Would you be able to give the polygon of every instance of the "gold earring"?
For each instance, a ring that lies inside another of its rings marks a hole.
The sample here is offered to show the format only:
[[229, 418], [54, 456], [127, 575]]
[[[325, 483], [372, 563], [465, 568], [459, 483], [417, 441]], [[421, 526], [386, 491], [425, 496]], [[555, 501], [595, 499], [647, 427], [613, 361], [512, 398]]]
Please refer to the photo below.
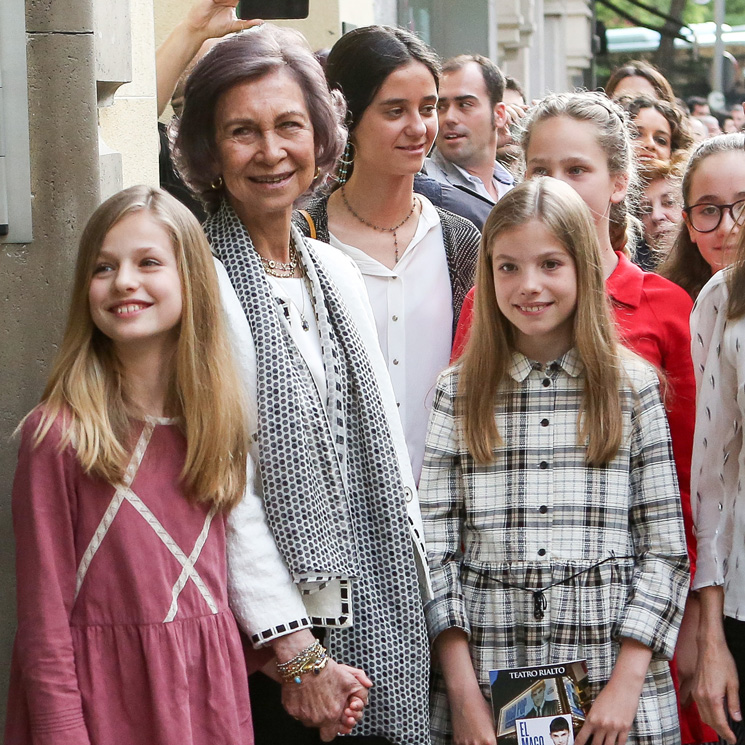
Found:
[[319, 166], [316, 166], [316, 167], [313, 180], [314, 180], [318, 179], [321, 173], [321, 170]]
[[210, 185], [211, 189], [216, 191], [222, 189], [224, 183], [223, 178], [221, 175], [214, 179]]

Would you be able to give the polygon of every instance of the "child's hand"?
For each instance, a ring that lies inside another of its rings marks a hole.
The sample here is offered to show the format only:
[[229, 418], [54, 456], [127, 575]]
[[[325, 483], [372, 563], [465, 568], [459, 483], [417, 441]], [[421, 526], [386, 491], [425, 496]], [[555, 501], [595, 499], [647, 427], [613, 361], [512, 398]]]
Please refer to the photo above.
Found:
[[581, 730], [575, 741], [575, 745], [585, 745], [588, 741], [593, 745], [625, 745], [637, 712], [639, 700], [652, 653], [651, 649], [633, 639], [625, 638], [621, 640], [621, 648], [609, 681], [593, 703], [589, 713]]
[[458, 701], [451, 700], [450, 704], [454, 735], [453, 739], [454, 745], [496, 745], [496, 738], [490, 706], [478, 689], [473, 695], [464, 697]]
[[359, 696], [353, 694], [349, 698], [345, 709], [341, 716], [338, 724], [332, 724], [324, 726], [320, 728], [320, 738], [322, 742], [330, 742], [334, 740], [337, 735], [347, 735], [351, 733], [354, 728], [362, 719], [367, 698], [367, 691], [365, 691], [364, 700]]
[[574, 745], [584, 745], [592, 737], [591, 741], [592, 745], [624, 745], [626, 741], [637, 711], [641, 687], [636, 690], [630, 690], [629, 686], [613, 685], [612, 678], [595, 700]]

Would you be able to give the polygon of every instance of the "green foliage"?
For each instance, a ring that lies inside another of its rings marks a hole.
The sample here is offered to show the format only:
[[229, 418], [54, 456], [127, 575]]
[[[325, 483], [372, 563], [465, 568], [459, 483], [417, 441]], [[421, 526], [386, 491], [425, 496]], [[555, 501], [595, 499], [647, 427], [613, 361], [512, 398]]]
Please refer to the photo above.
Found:
[[[639, 21], [638, 25], [642, 25], [649, 28], [658, 29], [662, 24], [662, 20], [653, 14], [647, 12], [627, 0], [610, 0], [617, 6]], [[687, 24], [709, 22], [713, 22], [713, 0], [706, 5], [699, 5], [689, 0], [686, 5], [683, 15], [683, 21]], [[725, 11], [725, 22], [732, 26], [745, 24], [745, 0], [726, 0]], [[626, 20], [609, 8], [596, 2], [595, 6], [597, 17], [609, 28], [627, 27], [635, 24]], [[657, 8], [663, 12], [667, 12], [670, 2], [656, 2], [656, 0], [641, 0], [647, 4]]]

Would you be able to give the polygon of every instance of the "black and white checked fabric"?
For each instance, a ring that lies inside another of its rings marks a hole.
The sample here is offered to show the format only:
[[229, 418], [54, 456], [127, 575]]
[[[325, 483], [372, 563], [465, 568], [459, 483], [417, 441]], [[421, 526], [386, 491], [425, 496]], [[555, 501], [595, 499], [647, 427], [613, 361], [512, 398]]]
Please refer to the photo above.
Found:
[[335, 660], [363, 669], [374, 682], [363, 721], [355, 729], [355, 734], [380, 736], [400, 745], [429, 745], [427, 691], [429, 652], [401, 475], [376, 378], [356, 328], [338, 292], [312, 248], [295, 232], [297, 252], [308, 279], [320, 337], [327, 387], [327, 401], [321, 402], [311, 374], [279, 316], [280, 311], [245, 226], [225, 201], [203, 226], [214, 251], [223, 264], [247, 317], [256, 347], [259, 430], [259, 460], [266, 514], [280, 552], [300, 588], [331, 579], [350, 580], [351, 596], [345, 606], [352, 618], [351, 628], [337, 628], [349, 619], [312, 619], [330, 627], [324, 643]]
[[[440, 218], [443, 236], [443, 241], [452, 292], [453, 312], [453, 335], [456, 329], [462, 306], [466, 295], [474, 283], [481, 236], [475, 226], [468, 220], [441, 208], [435, 207]], [[312, 199], [305, 208], [314, 222], [317, 240], [329, 243], [328, 215], [327, 210], [328, 196]], [[306, 217], [300, 212], [296, 211], [293, 215], [294, 224], [306, 237], [310, 237], [310, 229]]]
[[[431, 639], [450, 626], [463, 628], [470, 636], [471, 656], [484, 696], [489, 697], [488, 670], [587, 659], [594, 696], [608, 680], [618, 653], [618, 637], [633, 637], [654, 651], [629, 744], [637, 745], [679, 745], [676, 699], [666, 660], [672, 655], [688, 587], [688, 565], [680, 504], [667, 424], [656, 375], [648, 365], [635, 358], [624, 362], [630, 383], [623, 390], [624, 441], [617, 457], [604, 468], [586, 468], [584, 448], [577, 445], [577, 414], [581, 406], [584, 382], [583, 363], [574, 349], [552, 365], [539, 365], [516, 353], [510, 370], [510, 385], [498, 393], [495, 417], [505, 443], [495, 451], [495, 463], [479, 467], [467, 453], [454, 409], [459, 369], [444, 372], [438, 384], [430, 421], [420, 494], [434, 595], [426, 610]], [[449, 709], [441, 673], [433, 671], [432, 712], [433, 743], [451, 742]], [[533, 594], [515, 586], [537, 590], [561, 580], [568, 580], [546, 590], [543, 619], [536, 619]], [[598, 561], [619, 557], [596, 567]]]

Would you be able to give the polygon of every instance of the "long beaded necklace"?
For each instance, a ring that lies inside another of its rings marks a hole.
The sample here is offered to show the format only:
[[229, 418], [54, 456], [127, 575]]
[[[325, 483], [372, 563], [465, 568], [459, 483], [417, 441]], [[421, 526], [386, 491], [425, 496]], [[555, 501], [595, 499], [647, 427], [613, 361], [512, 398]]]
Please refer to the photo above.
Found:
[[289, 248], [289, 253], [290, 261], [285, 263], [276, 260], [268, 259], [259, 254], [265, 272], [271, 276], [278, 278], [284, 278], [293, 277], [298, 266], [298, 257], [294, 242], [291, 237]]
[[[281, 279], [293, 278], [299, 263], [297, 250], [293, 239], [291, 237], [289, 247], [290, 262], [283, 262], [267, 259], [259, 254], [264, 269], [267, 274], [273, 277]], [[290, 320], [289, 307], [287, 303], [291, 303], [296, 307], [301, 319], [301, 326], [304, 331], [309, 331], [310, 325], [305, 314], [305, 292], [302, 290], [302, 308], [297, 305], [290, 297], [280, 299], [286, 317], [288, 321]], [[310, 294], [310, 287], [307, 274], [303, 272], [303, 281]]]
[[381, 227], [373, 224], [357, 214], [351, 206], [347, 198], [345, 190], [346, 184], [341, 186], [341, 194], [345, 205], [349, 212], [360, 222], [370, 228], [380, 232], [392, 233], [394, 241], [394, 247], [395, 263], [399, 262], [399, 254], [397, 236], [397, 231], [410, 219], [414, 212], [417, 203], [416, 198], [412, 198], [412, 206], [410, 211], [402, 221], [394, 227]]

